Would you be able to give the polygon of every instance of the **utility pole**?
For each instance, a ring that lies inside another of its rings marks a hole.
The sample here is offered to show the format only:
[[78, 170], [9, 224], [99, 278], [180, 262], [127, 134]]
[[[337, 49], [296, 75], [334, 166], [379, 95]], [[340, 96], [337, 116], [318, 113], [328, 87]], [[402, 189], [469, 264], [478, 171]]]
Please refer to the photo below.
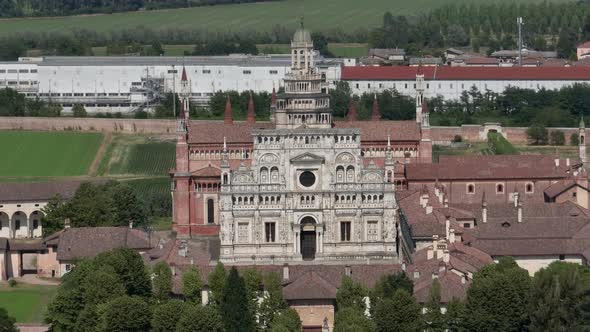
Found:
[[521, 17], [517, 17], [518, 35], [518, 65], [519, 67], [522, 66], [522, 50], [523, 46], [522, 39], [522, 32], [523, 18]]

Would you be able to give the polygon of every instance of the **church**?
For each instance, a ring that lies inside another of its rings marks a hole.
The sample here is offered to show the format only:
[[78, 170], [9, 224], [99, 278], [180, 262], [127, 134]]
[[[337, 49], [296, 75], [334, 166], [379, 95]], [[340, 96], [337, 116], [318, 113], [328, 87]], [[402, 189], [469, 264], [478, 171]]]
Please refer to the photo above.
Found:
[[333, 119], [326, 80], [315, 65], [313, 45], [310, 33], [301, 26], [294, 34], [291, 45], [291, 69], [283, 81], [284, 92], [272, 94], [270, 122], [256, 122], [252, 98], [249, 104], [246, 122], [233, 121], [230, 99], [227, 100], [224, 121], [191, 121], [188, 114], [191, 81], [183, 69], [181, 83], [181, 106], [177, 123], [176, 169], [172, 171], [173, 227], [179, 237], [218, 236], [221, 242], [220, 259], [224, 263], [241, 264], [308, 261], [377, 261], [398, 262], [399, 230], [395, 189], [406, 186], [401, 177], [406, 163], [432, 163], [432, 149], [428, 112], [424, 99], [424, 75], [419, 72], [416, 77], [416, 121], [381, 121], [378, 102], [375, 97], [371, 118], [365, 121], [356, 120], [356, 106], [352, 103], [347, 119]]

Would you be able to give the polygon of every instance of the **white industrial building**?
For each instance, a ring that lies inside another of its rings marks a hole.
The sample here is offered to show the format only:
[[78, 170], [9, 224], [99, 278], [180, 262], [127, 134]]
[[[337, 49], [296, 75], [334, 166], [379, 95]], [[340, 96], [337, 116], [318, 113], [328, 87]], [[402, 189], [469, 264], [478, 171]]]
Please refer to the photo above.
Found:
[[426, 84], [425, 97], [430, 98], [441, 96], [447, 100], [458, 100], [464, 91], [469, 91], [474, 85], [482, 94], [487, 90], [497, 93], [502, 93], [509, 86], [536, 90], [545, 89], [549, 90], [558, 89], [578, 83], [590, 83], [590, 67], [454, 67], [450, 66], [428, 67], [394, 66], [351, 66], [349, 67], [342, 67], [340, 79], [349, 83], [353, 94], [374, 93], [383, 91], [387, 89], [394, 89], [400, 93], [412, 97], [416, 95], [415, 86], [416, 74], [422, 71]]
[[[29, 97], [36, 97], [63, 105], [65, 113], [69, 111], [74, 104], [82, 104], [90, 112], [118, 112], [127, 113], [142, 109], [148, 109], [166, 92], [179, 91], [182, 68], [184, 66], [190, 78], [191, 101], [197, 104], [203, 104], [217, 91], [235, 90], [241, 92], [250, 90], [255, 92], [270, 91], [281, 86], [286, 73], [290, 72], [291, 55], [279, 55], [253, 56], [247, 55], [232, 55], [228, 56], [193, 57], [58, 57], [22, 58], [17, 62], [0, 62], [0, 88], [9, 87], [24, 93]], [[332, 83], [340, 77], [341, 60], [316, 57], [319, 71], [327, 81]]]

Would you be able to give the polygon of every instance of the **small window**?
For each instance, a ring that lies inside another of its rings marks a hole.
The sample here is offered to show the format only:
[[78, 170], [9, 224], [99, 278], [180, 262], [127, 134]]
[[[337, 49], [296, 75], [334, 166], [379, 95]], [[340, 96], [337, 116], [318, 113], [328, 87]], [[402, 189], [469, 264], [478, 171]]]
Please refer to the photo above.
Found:
[[344, 221], [340, 223], [341, 242], [342, 241], [350, 241], [351, 237], [351, 222], [349, 221]]
[[497, 184], [496, 187], [496, 193], [500, 194], [504, 193], [504, 185], [502, 184]]
[[572, 195], [572, 197], [576, 198], [577, 196], [577, 192], [573, 192]]
[[251, 74], [251, 71], [249, 70], [243, 70], [243, 74]]
[[65, 267], [66, 272], [69, 272], [71, 269], [71, 265], [70, 264], [66, 264]]
[[367, 85], [368, 90], [369, 89], [371, 88], [371, 84], [369, 82]]
[[414, 271], [413, 275], [414, 279], [419, 279], [420, 277], [420, 272], [418, 271]]
[[408, 88], [408, 84], [406, 84], [408, 83], [404, 84], [404, 88], [407, 89]]
[[270, 243], [274, 243], [275, 241], [275, 237], [276, 223], [272, 222], [269, 222], [265, 223], [265, 236], [266, 242]]
[[215, 221], [214, 200], [212, 199], [208, 199], [207, 202], [207, 220], [208, 224], [213, 224]]
[[205, 68], [202, 72], [204, 73], [202, 74], [210, 74], [211, 72], [211, 70], [205, 70]]
[[19, 69], [19, 73], [29, 73], [29, 70], [27, 69]]
[[359, 89], [359, 83], [356, 83], [356, 88]]
[[469, 223], [463, 223], [463, 228], [471, 228], [471, 224]]
[[6, 72], [6, 70], [4, 69], [0, 69], [0, 74], [5, 74]]
[[565, 260], [565, 255], [559, 255], [559, 260], [561, 261]]
[[36, 69], [32, 69], [31, 68], [30, 73], [36, 73], [39, 71]]
[[533, 193], [533, 184], [529, 183], [527, 183], [525, 189], [526, 193]]
[[174, 74], [178, 73], [178, 70], [168, 70], [168, 74]]
[[270, 70], [269, 73], [273, 75], [279, 74], [278, 73], [278, 71], [276, 70]]
[[473, 184], [468, 184], [467, 187], [467, 193], [469, 194], [473, 194], [475, 193], [475, 189]]

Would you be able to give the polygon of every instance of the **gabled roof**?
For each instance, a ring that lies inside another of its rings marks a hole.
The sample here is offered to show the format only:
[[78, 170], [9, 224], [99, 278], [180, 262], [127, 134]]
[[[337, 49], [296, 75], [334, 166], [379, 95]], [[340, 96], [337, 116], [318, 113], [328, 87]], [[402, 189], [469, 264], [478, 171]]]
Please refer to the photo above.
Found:
[[210, 178], [219, 178], [221, 175], [221, 170], [218, 168], [209, 165], [209, 166], [204, 167], [195, 171], [191, 173], [193, 177]]
[[307, 152], [292, 158], [289, 160], [293, 163], [296, 163], [319, 162], [323, 163], [325, 159], [322, 157], [309, 152]]
[[562, 193], [570, 189], [571, 188], [576, 186], [588, 191], [588, 189], [582, 186], [574, 179], [565, 179], [556, 182], [551, 185], [544, 190], [545, 195], [550, 198], [553, 198], [558, 196]]
[[337, 288], [333, 285], [324, 279], [317, 273], [313, 271], [310, 271], [284, 287], [283, 292], [285, 300], [311, 300], [315, 299], [332, 300], [336, 299]]
[[4, 183], [0, 184], [0, 202], [46, 201], [59, 194], [63, 199], [68, 199], [73, 197], [76, 191], [83, 182], [79, 181], [59, 181], [55, 182], [31, 182], [9, 183]]
[[[131, 229], [128, 227], [83, 227], [79, 228], [69, 228], [64, 230], [60, 235], [57, 253], [57, 259], [60, 260], [70, 261], [87, 258], [91, 258], [103, 252], [109, 251], [118, 248], [128, 248], [138, 250], [147, 250], [154, 247], [154, 243], [157, 243], [157, 238], [154, 234], [150, 237], [142, 231], [137, 229]], [[150, 239], [153, 243], [148, 243]]]

